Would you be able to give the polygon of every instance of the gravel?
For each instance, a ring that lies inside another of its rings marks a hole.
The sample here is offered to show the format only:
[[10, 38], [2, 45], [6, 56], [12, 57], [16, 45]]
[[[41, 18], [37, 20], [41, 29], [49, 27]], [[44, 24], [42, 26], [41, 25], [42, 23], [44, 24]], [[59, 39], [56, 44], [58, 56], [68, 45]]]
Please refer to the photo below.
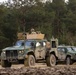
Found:
[[15, 69], [13, 68], [6, 68], [0, 69], [0, 75], [76, 75], [76, 67], [72, 67], [66, 66], [65, 67], [61, 66], [58, 66], [54, 67], [45, 67], [47, 68], [43, 67], [44, 68], [40, 67], [27, 67], [29, 68], [24, 67]]

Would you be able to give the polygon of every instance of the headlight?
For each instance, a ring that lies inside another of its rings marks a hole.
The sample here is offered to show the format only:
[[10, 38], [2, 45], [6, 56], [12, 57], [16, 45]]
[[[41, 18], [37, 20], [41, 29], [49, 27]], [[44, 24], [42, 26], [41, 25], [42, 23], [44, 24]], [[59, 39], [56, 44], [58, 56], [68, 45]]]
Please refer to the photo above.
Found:
[[20, 50], [19, 53], [23, 53], [24, 51], [25, 50]]

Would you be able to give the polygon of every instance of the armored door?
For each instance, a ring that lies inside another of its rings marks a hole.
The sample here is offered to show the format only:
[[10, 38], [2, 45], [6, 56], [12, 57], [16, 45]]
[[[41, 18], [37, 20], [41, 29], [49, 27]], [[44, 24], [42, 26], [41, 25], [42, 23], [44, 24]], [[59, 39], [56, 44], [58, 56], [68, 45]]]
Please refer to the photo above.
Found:
[[35, 55], [36, 59], [45, 59], [46, 50], [45, 49], [45, 42], [37, 42], [36, 45]]
[[66, 57], [65, 48], [58, 48], [58, 57], [60, 60], [64, 60]]

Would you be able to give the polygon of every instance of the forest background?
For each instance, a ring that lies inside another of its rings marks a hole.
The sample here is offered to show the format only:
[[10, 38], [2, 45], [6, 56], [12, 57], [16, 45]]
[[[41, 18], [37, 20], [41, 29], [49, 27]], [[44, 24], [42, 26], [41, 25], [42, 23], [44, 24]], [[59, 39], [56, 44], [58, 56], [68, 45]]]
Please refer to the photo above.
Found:
[[29, 32], [30, 29], [33, 28], [36, 30], [38, 30], [45, 34], [47, 39], [51, 39], [52, 36], [54, 36], [54, 37], [59, 39], [59, 44], [74, 45], [76, 46], [76, 0], [69, 0], [66, 4], [64, 0], [53, 0], [52, 2], [49, 0], [45, 2], [43, 2], [40, 0], [13, 0], [11, 1], [9, 0], [5, 3], [1, 3], [0, 6], [0, 49], [4, 48], [8, 46], [11, 46], [15, 41], [16, 43], [17, 37], [17, 33], [20, 32], [24, 32], [24, 27], [26, 32]]

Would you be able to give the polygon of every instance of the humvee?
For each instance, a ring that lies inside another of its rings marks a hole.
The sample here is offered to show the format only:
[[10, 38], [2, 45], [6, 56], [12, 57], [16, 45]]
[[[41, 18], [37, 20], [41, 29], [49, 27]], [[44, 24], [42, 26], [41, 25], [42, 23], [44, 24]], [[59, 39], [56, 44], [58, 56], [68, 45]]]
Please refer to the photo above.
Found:
[[34, 66], [35, 64], [35, 62], [39, 62], [40, 61], [44, 62], [45, 61], [48, 66], [54, 66], [56, 63], [56, 58], [58, 55], [57, 48], [58, 44], [58, 40], [53, 38], [51, 40], [51, 44], [50, 45], [46, 42], [48, 41], [44, 39], [44, 34], [38, 33], [40, 34], [27, 34], [27, 39], [25, 40], [18, 40], [14, 46], [10, 47], [8, 47], [2, 50], [1, 57], [1, 63], [2, 67], [11, 67], [12, 63], [15, 62], [19, 62], [17, 63], [22, 62], [24, 62], [22, 63], [26, 66]]

